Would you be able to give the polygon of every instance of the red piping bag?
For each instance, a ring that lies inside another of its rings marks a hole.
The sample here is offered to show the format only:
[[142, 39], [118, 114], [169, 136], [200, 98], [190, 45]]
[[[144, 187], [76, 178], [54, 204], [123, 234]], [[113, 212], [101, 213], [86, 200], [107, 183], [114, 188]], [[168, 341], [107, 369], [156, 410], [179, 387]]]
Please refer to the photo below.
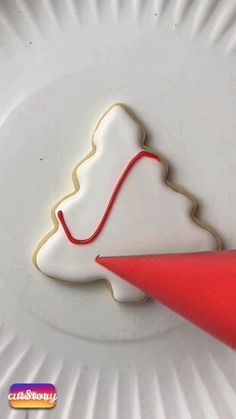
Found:
[[208, 252], [177, 254], [166, 254], [139, 256], [97, 257], [95, 262], [142, 290], [149, 295], [223, 342], [236, 350], [236, 251], [217, 251]]

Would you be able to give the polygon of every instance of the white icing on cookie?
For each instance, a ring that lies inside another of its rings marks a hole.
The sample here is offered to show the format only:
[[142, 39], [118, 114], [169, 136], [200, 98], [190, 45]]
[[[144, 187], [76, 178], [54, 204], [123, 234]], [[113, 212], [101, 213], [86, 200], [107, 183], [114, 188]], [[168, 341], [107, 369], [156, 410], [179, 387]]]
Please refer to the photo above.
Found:
[[[145, 151], [142, 146], [143, 136], [143, 130], [122, 105], [114, 105], [104, 116], [98, 125], [93, 138], [93, 142], [96, 147], [95, 153], [78, 167], [76, 174], [81, 188], [73, 195], [61, 202], [55, 211], [58, 222], [57, 228], [53, 233], [39, 248], [36, 254], [35, 262], [40, 271], [51, 277], [67, 281], [88, 282], [100, 279], [106, 279], [110, 283], [114, 298], [121, 302], [144, 300], [144, 293], [98, 265], [95, 260], [97, 255], [109, 256], [139, 254], [189, 252], [194, 251], [213, 250], [216, 246], [215, 238], [207, 231], [201, 228], [194, 223], [190, 215], [192, 206], [192, 202], [183, 195], [174, 191], [164, 183], [165, 169], [162, 163], [155, 158], [144, 154], [137, 159], [138, 154]], [[94, 234], [102, 219], [117, 185], [132, 160], [137, 158], [136, 162], [130, 169], [116, 195], [108, 216], [101, 229], [94, 239], [86, 244], [76, 244], [71, 242], [58, 215], [62, 212], [65, 224], [74, 240], [87, 240]]]

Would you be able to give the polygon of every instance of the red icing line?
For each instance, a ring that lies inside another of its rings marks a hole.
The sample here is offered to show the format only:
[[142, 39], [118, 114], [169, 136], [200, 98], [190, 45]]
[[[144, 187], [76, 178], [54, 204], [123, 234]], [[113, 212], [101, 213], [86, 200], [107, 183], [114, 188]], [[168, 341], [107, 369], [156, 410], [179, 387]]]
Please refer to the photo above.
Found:
[[131, 160], [122, 174], [112, 194], [104, 214], [99, 224], [93, 234], [89, 237], [85, 239], [78, 239], [74, 238], [69, 230], [65, 221], [64, 216], [62, 210], [58, 211], [58, 217], [60, 221], [66, 235], [69, 241], [74, 244], [79, 245], [85, 245], [90, 243], [95, 240], [102, 230], [109, 216], [109, 214], [112, 208], [116, 198], [126, 178], [131, 170], [136, 164], [140, 160], [144, 157], [151, 158], [159, 162], [160, 158], [156, 155], [150, 152], [145, 151], [141, 151]]

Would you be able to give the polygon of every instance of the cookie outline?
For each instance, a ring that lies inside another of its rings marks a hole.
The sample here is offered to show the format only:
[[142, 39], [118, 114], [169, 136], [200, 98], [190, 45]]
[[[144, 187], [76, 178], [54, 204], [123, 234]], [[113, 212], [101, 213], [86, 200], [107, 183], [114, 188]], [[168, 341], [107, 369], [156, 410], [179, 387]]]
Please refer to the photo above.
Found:
[[165, 157], [149, 147], [145, 145], [146, 133], [138, 118], [128, 106], [120, 102], [116, 102], [106, 110], [99, 119], [92, 134], [91, 141], [92, 148], [85, 157], [80, 160], [72, 170], [72, 181], [74, 189], [72, 192], [65, 195], [52, 206], [50, 213], [53, 224], [52, 228], [40, 241], [33, 252], [32, 259], [33, 265], [45, 276], [54, 280], [65, 282], [70, 285], [75, 285], [92, 284], [95, 282], [105, 281], [108, 289], [113, 299], [117, 302], [123, 304], [140, 304], [150, 299], [147, 295], [143, 299], [136, 302], [128, 301], [120, 301], [115, 298], [112, 287], [108, 279], [99, 278], [90, 282], [82, 283], [78, 281], [64, 280], [53, 277], [41, 272], [37, 264], [37, 255], [46, 242], [58, 231], [59, 225], [58, 219], [56, 213], [60, 204], [80, 191], [80, 183], [77, 174], [77, 170], [83, 163], [91, 158], [97, 152], [97, 147], [94, 142], [94, 137], [102, 121], [105, 117], [113, 108], [118, 106], [124, 109], [135, 121], [141, 129], [142, 134], [140, 144], [143, 150], [153, 154], [159, 158], [161, 164], [163, 164], [164, 170], [163, 182], [172, 190], [182, 195], [192, 202], [192, 208], [189, 217], [196, 225], [211, 234], [215, 241], [216, 245], [215, 250], [223, 250], [223, 241], [220, 235], [216, 230], [216, 229], [209, 224], [202, 221], [198, 215], [199, 208], [198, 201], [194, 196], [183, 187], [169, 179], [170, 166]]

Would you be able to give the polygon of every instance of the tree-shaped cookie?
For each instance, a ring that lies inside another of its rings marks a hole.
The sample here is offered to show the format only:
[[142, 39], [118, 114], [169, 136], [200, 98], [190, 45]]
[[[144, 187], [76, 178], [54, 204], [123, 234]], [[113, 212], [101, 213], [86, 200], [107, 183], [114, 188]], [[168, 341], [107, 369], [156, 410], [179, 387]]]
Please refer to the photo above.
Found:
[[189, 198], [165, 181], [166, 168], [157, 155], [144, 146], [144, 130], [124, 105], [116, 104], [109, 109], [99, 121], [92, 138], [92, 153], [73, 171], [74, 192], [54, 207], [53, 214], [54, 228], [39, 245], [34, 255], [34, 263], [43, 274], [57, 279], [82, 283], [102, 279], [107, 280], [113, 296], [119, 302], [136, 302], [145, 299], [145, 294], [97, 264], [96, 259], [97, 255], [110, 256], [136, 254], [172, 253], [211, 250], [217, 248], [217, 237], [208, 229], [191, 217], [193, 202]]

